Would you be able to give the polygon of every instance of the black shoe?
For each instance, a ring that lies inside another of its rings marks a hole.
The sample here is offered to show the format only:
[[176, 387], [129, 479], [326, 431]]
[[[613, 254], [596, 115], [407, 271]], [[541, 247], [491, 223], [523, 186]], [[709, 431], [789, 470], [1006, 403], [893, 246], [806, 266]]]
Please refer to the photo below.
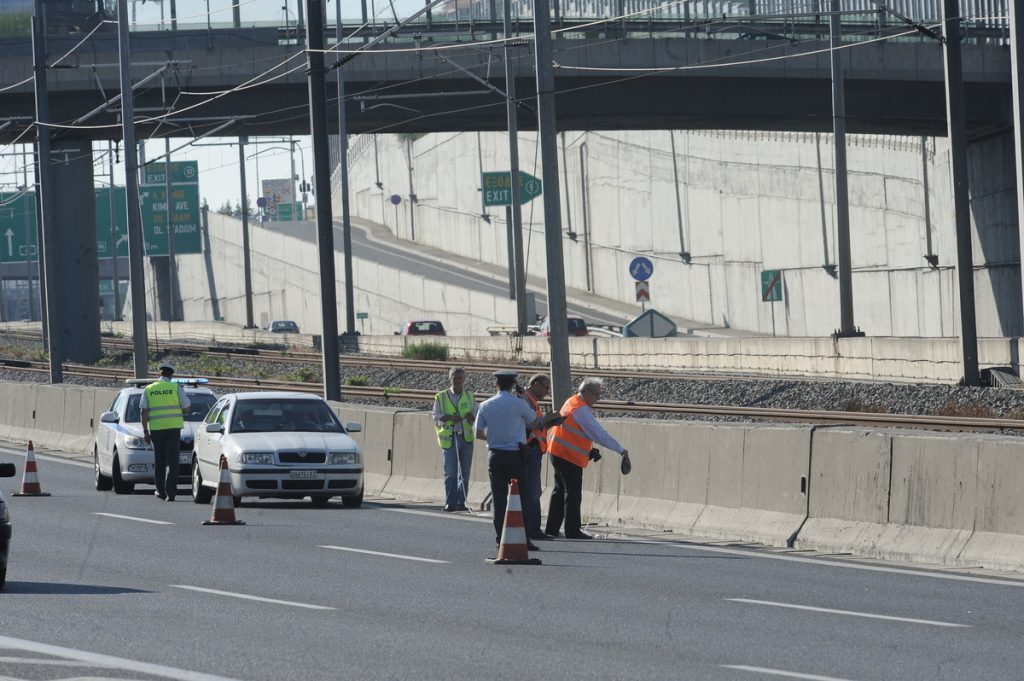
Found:
[[552, 533], [553, 532], [548, 532], [546, 531], [543, 533], [547, 539], [556, 539], [560, 537], [559, 533], [557, 531]]
[[166, 495], [158, 491], [154, 491], [154, 496], [155, 496], [162, 500], [166, 500], [167, 499]]
[[527, 547], [529, 551], [540, 551], [540, 548], [533, 543], [528, 541], [527, 543]]
[[176, 498], [172, 497], [165, 497], [165, 500], [169, 502], [174, 502]]
[[453, 512], [458, 510], [458, 508], [454, 505], [446, 505], [442, 508], [443, 512]]
[[576, 539], [587, 540], [594, 539], [595, 537], [585, 532], [579, 531], [581, 532], [570, 534], [568, 533], [565, 535], [567, 539]]
[[533, 534], [529, 535], [529, 539], [535, 541], [547, 541], [553, 538], [552, 536], [542, 532], [542, 533]]
[[459, 504], [455, 506], [454, 510], [457, 511], [469, 511], [468, 507], [464, 504]]

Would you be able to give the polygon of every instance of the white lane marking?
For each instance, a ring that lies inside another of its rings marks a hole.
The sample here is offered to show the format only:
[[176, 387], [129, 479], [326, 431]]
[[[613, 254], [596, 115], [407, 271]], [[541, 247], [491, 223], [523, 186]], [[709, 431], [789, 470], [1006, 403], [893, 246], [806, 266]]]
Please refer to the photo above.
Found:
[[174, 523], [165, 521], [153, 520], [129, 516], [103, 512], [94, 512], [94, 515], [109, 517], [118, 519], [122, 519], [146, 523], [161, 525], [173, 525]]
[[842, 678], [802, 673], [775, 669], [742, 665], [720, 665], [724, 668], [750, 672], [755, 673], [812, 681], [850, 681]]
[[319, 548], [370, 555], [386, 557], [421, 562], [437, 564], [448, 564], [449, 561], [419, 557], [407, 555], [382, 552], [353, 548], [328, 545], [321, 545]]
[[0, 636], [0, 647], [60, 657], [95, 666], [116, 668], [143, 674], [148, 674], [181, 681], [236, 681], [231, 678], [137, 661], [129, 659], [100, 654], [4, 636]]
[[970, 628], [972, 625], [922, 619], [910, 618], [869, 613], [784, 603], [742, 598], [727, 598], [723, 600], [734, 602], [791, 609], [875, 619], [954, 628]]
[[492, 524], [492, 519], [487, 517], [482, 517], [479, 515], [466, 515], [459, 513], [440, 513], [428, 511], [398, 508], [383, 508], [379, 510], [436, 518], [440, 518]]
[[1024, 588], [1024, 582], [1008, 579], [990, 578], [951, 574], [940, 572], [930, 572], [923, 568], [919, 570], [844, 562], [750, 550], [735, 549], [691, 543], [686, 543], [614, 537], [614, 541], [651, 545], [667, 546], [682, 549], [755, 558], [776, 560], [847, 569], [903, 575], [916, 577]]
[[[72, 660], [59, 660], [52, 658], [41, 658], [19, 657], [0, 656], [0, 663], [29, 665], [36, 666], [71, 667], [79, 667], [83, 666], [83, 662]], [[90, 663], [89, 667], [116, 669], [116, 665], [95, 663]], [[0, 677], [5, 680], [12, 677]]]
[[332, 607], [324, 606], [267, 598], [233, 592], [223, 591], [187, 585], [173, 585], [172, 583], [171, 587], [181, 589], [223, 596], [274, 604], [284, 605], [302, 608], [318, 610], [336, 610]]

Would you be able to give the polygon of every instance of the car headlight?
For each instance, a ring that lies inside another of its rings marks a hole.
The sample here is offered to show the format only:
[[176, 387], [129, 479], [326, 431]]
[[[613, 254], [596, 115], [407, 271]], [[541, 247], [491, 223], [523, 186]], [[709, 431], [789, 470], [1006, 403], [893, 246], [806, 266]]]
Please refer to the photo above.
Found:
[[272, 465], [274, 464], [274, 457], [272, 452], [243, 452], [240, 456], [240, 463], [245, 464]]
[[331, 452], [330, 463], [332, 465], [347, 465], [358, 464], [362, 461], [358, 452]]
[[145, 449], [150, 446], [145, 442], [144, 438], [133, 436], [125, 436], [125, 447], [131, 449]]

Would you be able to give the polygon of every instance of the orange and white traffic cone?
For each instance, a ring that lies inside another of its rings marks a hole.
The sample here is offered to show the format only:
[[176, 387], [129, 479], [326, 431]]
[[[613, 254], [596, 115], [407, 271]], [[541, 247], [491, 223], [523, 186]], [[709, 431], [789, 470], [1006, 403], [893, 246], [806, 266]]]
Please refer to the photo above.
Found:
[[48, 493], [43, 493], [38, 479], [36, 462], [34, 452], [33, 444], [30, 440], [27, 445], [26, 458], [22, 484], [20, 492], [12, 494], [12, 496], [40, 497], [45, 496], [52, 496]]
[[220, 461], [220, 476], [215, 496], [211, 520], [203, 522], [203, 525], [245, 525], [243, 521], [236, 520], [229, 472], [226, 457], [222, 455]]
[[513, 564], [538, 565], [542, 563], [541, 559], [530, 558], [528, 554], [528, 546], [517, 479], [512, 479], [511, 482], [503, 528], [497, 556], [495, 559], [486, 559], [488, 563], [503, 565]]

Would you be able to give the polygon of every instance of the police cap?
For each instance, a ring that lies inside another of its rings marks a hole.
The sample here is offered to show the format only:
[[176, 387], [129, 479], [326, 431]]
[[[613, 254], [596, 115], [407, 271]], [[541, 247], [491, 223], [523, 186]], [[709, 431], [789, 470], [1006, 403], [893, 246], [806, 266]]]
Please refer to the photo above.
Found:
[[513, 378], [517, 377], [517, 371], [510, 369], [503, 369], [494, 372], [493, 375], [499, 378], [503, 377], [508, 378]]
[[166, 362], [161, 362], [158, 366], [158, 370], [162, 371], [167, 370], [173, 373], [175, 371], [175, 367], [170, 363], [165, 361]]

